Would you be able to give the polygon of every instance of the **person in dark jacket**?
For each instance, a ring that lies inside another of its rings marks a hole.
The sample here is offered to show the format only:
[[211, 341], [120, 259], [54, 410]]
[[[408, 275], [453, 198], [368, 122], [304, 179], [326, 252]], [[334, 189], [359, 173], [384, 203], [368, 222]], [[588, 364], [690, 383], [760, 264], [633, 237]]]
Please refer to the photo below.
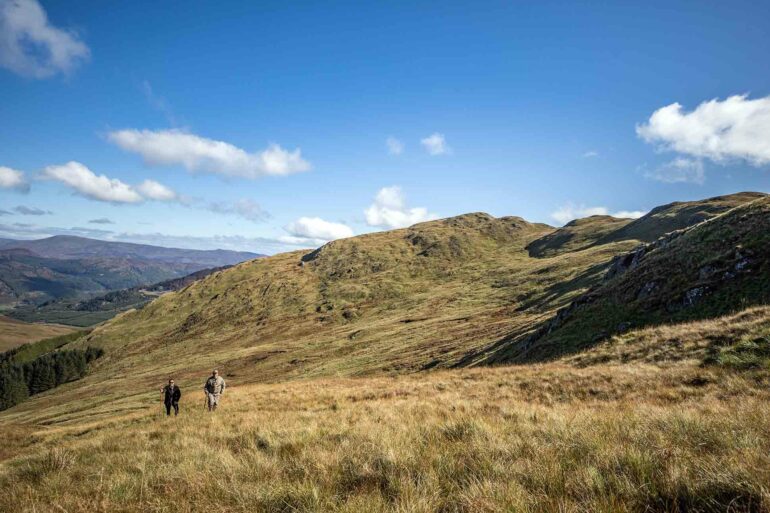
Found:
[[168, 384], [160, 390], [162, 394], [167, 416], [171, 415], [171, 409], [173, 408], [175, 416], [178, 415], [179, 409], [179, 401], [181, 397], [181, 390], [175, 383], [173, 379], [169, 379]]

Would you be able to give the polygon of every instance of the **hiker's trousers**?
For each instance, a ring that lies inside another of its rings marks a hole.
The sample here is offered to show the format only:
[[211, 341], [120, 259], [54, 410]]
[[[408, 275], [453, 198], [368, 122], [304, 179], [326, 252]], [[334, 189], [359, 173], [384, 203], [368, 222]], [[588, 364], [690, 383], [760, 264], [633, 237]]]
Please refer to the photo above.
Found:
[[170, 416], [172, 407], [174, 411], [174, 415], [178, 415], [179, 411], [179, 403], [177, 402], [173, 402], [171, 403], [165, 403], [165, 405], [167, 416]]

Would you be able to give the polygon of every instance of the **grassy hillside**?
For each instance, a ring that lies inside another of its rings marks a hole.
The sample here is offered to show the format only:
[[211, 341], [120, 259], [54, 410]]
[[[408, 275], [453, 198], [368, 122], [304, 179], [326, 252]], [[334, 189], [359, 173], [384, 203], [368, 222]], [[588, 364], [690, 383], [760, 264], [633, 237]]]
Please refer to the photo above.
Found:
[[698, 224], [686, 230], [676, 232], [615, 259], [604, 279], [549, 321], [534, 335], [511, 341], [490, 357], [491, 361], [535, 361], [567, 352], [573, 352], [604, 339], [614, 333], [626, 331], [633, 327], [712, 317], [741, 309], [751, 305], [770, 303], [770, 216], [770, 197], [762, 197]]
[[[770, 306], [766, 306], [769, 198], [743, 194], [654, 209], [633, 239], [622, 235], [632, 222], [597, 217], [556, 229], [514, 217], [496, 218], [479, 213], [336, 241], [311, 252], [294, 252], [242, 263], [158, 298], [141, 310], [125, 312], [62, 348], [100, 347], [107, 351], [84, 379], [38, 395], [0, 415], [0, 485], [9, 492], [0, 498], [0, 510], [39, 511], [615, 511], [770, 511], [770, 450]], [[211, 367], [220, 367], [230, 386], [223, 409], [214, 416], [203, 415], [200, 388]], [[161, 418], [157, 390], [170, 374], [184, 389], [182, 418]], [[529, 364], [495, 368], [479, 365], [514, 361]], [[666, 236], [672, 218], [683, 231]], [[654, 219], [667, 219], [654, 237]]]
[[[531, 257], [531, 244], [554, 233], [554, 228], [510, 217], [496, 219], [483, 213], [467, 215], [333, 242], [309, 253], [296, 252], [250, 261], [213, 274], [177, 292], [164, 295], [138, 311], [125, 312], [72, 345], [76, 347], [97, 346], [107, 352], [79, 387], [65, 388], [50, 397], [48, 406], [60, 405], [63, 416], [57, 421], [66, 421], [73, 406], [96, 389], [104, 390], [104, 400], [135, 408], [127, 395], [138, 379], [153, 380], [172, 374], [180, 378], [199, 376], [217, 365], [240, 383], [281, 381], [322, 376], [392, 374], [475, 364], [511, 345], [510, 341], [529, 336], [561, 308], [602, 282], [614, 258], [638, 247], [639, 240], [614, 241], [548, 257]], [[709, 199], [692, 204], [708, 211]], [[747, 200], [746, 194], [734, 196], [736, 206]], [[90, 413], [97, 417], [105, 413], [99, 408]], [[726, 204], [727, 198], [717, 198], [718, 204]], [[17, 415], [27, 415], [22, 406]], [[33, 409], [38, 399], [28, 402]]]
[[72, 332], [72, 328], [65, 326], [53, 324], [38, 324], [28, 323], [2, 316], [0, 316], [0, 353], [23, 344]]
[[761, 307], [727, 318], [629, 332], [622, 343], [593, 347], [581, 357], [537, 365], [433, 372], [391, 377], [331, 378], [242, 386], [232, 377], [220, 411], [212, 416], [201, 411], [200, 376], [182, 379], [182, 414], [178, 419], [161, 416], [157, 394], [134, 387], [133, 409], [91, 393], [76, 412], [57, 411], [44, 396], [33, 400], [35, 430], [13, 431], [13, 409], [0, 416], [6, 462], [0, 466], [0, 510], [21, 511], [273, 512], [278, 511], [550, 512], [713, 511], [758, 512], [770, 510], [770, 408], [770, 377], [767, 367], [746, 371], [709, 358], [703, 342], [719, 334], [754, 340], [770, 333], [770, 307]]

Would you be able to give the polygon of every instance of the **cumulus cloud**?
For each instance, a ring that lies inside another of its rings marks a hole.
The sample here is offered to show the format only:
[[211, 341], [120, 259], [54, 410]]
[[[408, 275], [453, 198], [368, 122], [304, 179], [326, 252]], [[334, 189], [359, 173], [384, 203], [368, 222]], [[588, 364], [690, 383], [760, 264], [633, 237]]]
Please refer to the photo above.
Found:
[[565, 224], [575, 219], [598, 215], [606, 215], [618, 218], [625, 218], [636, 219], [646, 214], [646, 211], [627, 211], [627, 210], [612, 212], [606, 207], [599, 206], [597, 207], [587, 207], [584, 205], [575, 205], [570, 203], [563, 206], [551, 214], [552, 218], [561, 224]]
[[172, 201], [177, 199], [177, 193], [165, 185], [153, 180], [147, 179], [137, 186], [136, 189], [141, 195], [148, 199], [159, 201]]
[[401, 155], [404, 150], [404, 146], [403, 142], [396, 138], [391, 136], [386, 139], [386, 144], [388, 151], [391, 155]]
[[23, 172], [8, 167], [0, 166], [0, 189], [11, 189], [26, 193], [29, 189], [29, 185], [26, 180]]
[[300, 217], [300, 218], [288, 224], [284, 229], [291, 235], [280, 238], [285, 242], [292, 244], [301, 244], [303, 243], [320, 244], [333, 240], [350, 237], [354, 235], [353, 230], [348, 226], [344, 224], [327, 221], [317, 217]]
[[50, 77], [59, 73], [68, 74], [90, 57], [90, 50], [74, 31], [58, 28], [50, 24], [45, 11], [36, 0], [0, 0], [0, 65], [22, 76], [40, 79]]
[[88, 223], [93, 224], [100, 224], [104, 225], [105, 224], [114, 224], [114, 222], [108, 218], [98, 218], [89, 220]]
[[117, 179], [111, 179], [104, 175], [97, 175], [80, 162], [71, 161], [62, 165], [47, 166], [43, 172], [43, 177], [49, 179], [58, 181], [66, 185], [82, 196], [100, 201], [116, 203], [137, 203], [142, 201], [142, 196], [129, 185]]
[[647, 122], [636, 127], [637, 135], [649, 143], [655, 144], [662, 149], [670, 150], [697, 158], [705, 158], [722, 163], [729, 160], [743, 160], [754, 166], [758, 166], [770, 163], [770, 96], [752, 100], [746, 95], [735, 95], [724, 100], [714, 99], [700, 104], [691, 112], [684, 111], [682, 105], [676, 103], [660, 108], [653, 113]]
[[159, 201], [170, 201], [178, 198], [177, 194], [169, 188], [153, 180], [146, 180], [135, 187], [125, 183], [118, 179], [96, 174], [83, 164], [75, 161], [71, 161], [65, 164], [48, 166], [42, 171], [42, 178], [57, 181], [64, 184], [83, 197], [111, 203], [139, 203], [147, 199]]
[[705, 173], [702, 161], [680, 157], [660, 166], [654, 170], [645, 173], [645, 177], [658, 181], [669, 183], [690, 183], [703, 184], [705, 180]]
[[444, 134], [439, 133], [435, 133], [425, 138], [421, 139], [421, 143], [428, 153], [433, 156], [448, 154], [452, 151], [446, 142]]
[[206, 172], [253, 179], [261, 176], [272, 175], [280, 176], [309, 170], [312, 165], [301, 157], [301, 150], [288, 151], [273, 143], [260, 153], [250, 153], [229, 143], [205, 138], [179, 130], [141, 130], [127, 129], [111, 132], [108, 136], [109, 140], [123, 149], [141, 155], [148, 165], [180, 165], [191, 171]]
[[400, 228], [409, 226], [413, 224], [439, 218], [436, 214], [429, 213], [427, 209], [423, 207], [411, 208], [406, 207], [405, 197], [400, 187], [396, 186], [381, 188], [375, 198], [374, 203], [367, 208], [364, 213], [366, 221], [369, 226], [388, 228]]
[[270, 214], [266, 211], [257, 203], [250, 199], [240, 199], [234, 202], [215, 202], [209, 203], [207, 209], [216, 213], [228, 215], [235, 215], [254, 222], [260, 222], [270, 218]]

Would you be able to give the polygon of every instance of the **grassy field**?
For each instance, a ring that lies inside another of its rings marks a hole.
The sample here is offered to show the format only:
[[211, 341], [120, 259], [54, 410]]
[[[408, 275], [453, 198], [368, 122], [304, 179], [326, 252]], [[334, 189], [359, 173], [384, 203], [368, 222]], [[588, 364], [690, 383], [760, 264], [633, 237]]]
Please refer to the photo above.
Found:
[[31, 342], [72, 332], [74, 329], [69, 327], [55, 324], [41, 324], [27, 323], [13, 319], [0, 315], [0, 352]]
[[770, 369], [765, 359], [737, 367], [730, 358], [714, 358], [707, 342], [721, 332], [736, 343], [719, 347], [725, 355], [744, 342], [770, 334], [770, 307], [759, 307], [725, 318], [636, 331], [592, 349], [581, 355], [545, 364], [418, 373], [413, 375], [358, 378], [322, 378], [270, 384], [242, 385], [233, 376], [221, 409], [213, 415], [204, 412], [200, 387], [205, 375], [182, 379], [182, 415], [166, 419], [144, 376], [129, 406], [91, 395], [77, 412], [46, 409], [46, 394], [27, 403], [25, 415], [5, 416], [0, 423], [6, 461], [0, 467], [0, 511], [130, 512], [387, 511], [401, 512], [494, 511], [770, 511]]

